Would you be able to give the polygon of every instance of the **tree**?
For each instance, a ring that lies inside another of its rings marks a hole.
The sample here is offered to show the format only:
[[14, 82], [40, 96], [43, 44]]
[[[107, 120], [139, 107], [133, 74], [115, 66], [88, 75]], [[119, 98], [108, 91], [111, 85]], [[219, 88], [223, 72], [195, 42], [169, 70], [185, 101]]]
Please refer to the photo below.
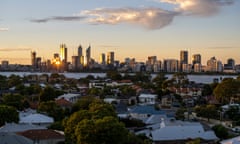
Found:
[[45, 102], [41, 102], [38, 108], [38, 111], [41, 112], [47, 113], [49, 116], [53, 117], [55, 121], [59, 121], [63, 119], [64, 117], [64, 110], [53, 101], [49, 101]]
[[208, 96], [212, 94], [213, 92], [213, 90], [209, 84], [204, 84], [202, 92], [202, 96]]
[[204, 117], [208, 119], [208, 122], [210, 118], [214, 118], [218, 117], [218, 113], [216, 107], [213, 105], [205, 105], [207, 106], [201, 105], [203, 106], [197, 106], [195, 107], [195, 111], [197, 114], [197, 116]]
[[122, 80], [122, 77], [120, 73], [116, 71], [109, 71], [106, 73], [106, 77], [111, 79], [114, 80]]
[[66, 140], [67, 143], [92, 144], [99, 144], [122, 143], [125, 141], [125, 137], [127, 137], [128, 133], [124, 126], [121, 122], [119, 122], [115, 112], [112, 105], [104, 103], [103, 101], [93, 99], [91, 102], [85, 100], [84, 102], [86, 103], [84, 107], [77, 112], [73, 113], [70, 117], [65, 120], [64, 121], [65, 132]]
[[91, 88], [88, 90], [88, 95], [93, 96], [101, 96], [103, 92], [103, 90], [95, 87]]
[[239, 112], [239, 107], [237, 106], [230, 106], [230, 107], [225, 113], [228, 117], [229, 118], [232, 120], [236, 121], [239, 120], [240, 117]]
[[6, 121], [7, 122], [13, 122], [18, 123], [19, 119], [19, 116], [17, 111], [16, 108], [12, 107], [13, 106], [0, 105], [0, 126], [4, 125]]
[[93, 97], [91, 96], [82, 96], [84, 97], [80, 97], [82, 98], [80, 99], [73, 105], [72, 109], [72, 113], [76, 112], [80, 110], [88, 110], [89, 109], [89, 105], [95, 101], [97, 100]]
[[219, 102], [224, 103], [229, 103], [232, 98], [235, 98], [240, 99], [236, 95], [240, 93], [240, 81], [236, 80], [232, 78], [228, 78], [226, 79], [225, 79], [219, 84], [217, 86], [214, 90], [214, 92], [213, 90], [214, 95]]
[[3, 97], [3, 103], [9, 106], [12, 106], [19, 110], [22, 110], [23, 108], [23, 103], [24, 97], [22, 95], [18, 94], [5, 94]]
[[213, 130], [218, 138], [223, 139], [224, 139], [228, 138], [228, 134], [229, 136], [227, 128], [223, 127], [225, 126], [220, 125], [216, 125], [212, 127]]
[[155, 82], [157, 87], [162, 88], [163, 86], [163, 82], [168, 79], [167, 78], [167, 76], [166, 78], [164, 73], [159, 73], [153, 80], [154, 84]]
[[101, 119], [107, 116], [111, 116], [117, 118], [116, 112], [115, 111], [112, 105], [110, 105], [110, 104], [99, 101], [96, 101], [92, 103], [89, 106], [89, 111], [92, 115], [92, 119]]
[[126, 141], [125, 139], [128, 134], [128, 133], [123, 124], [119, 122], [118, 122], [116, 118], [109, 116], [107, 116], [102, 119], [98, 119], [94, 121], [85, 119], [79, 123], [75, 132], [75, 135], [77, 135], [77, 143], [82, 144], [113, 144], [111, 143], [117, 144], [121, 144], [125, 142]]
[[189, 84], [189, 79], [188, 81], [187, 74], [185, 73], [176, 73], [172, 76], [172, 80], [174, 80], [175, 85], [178, 87], [184, 85]]
[[21, 77], [17, 75], [12, 74], [12, 75], [9, 76], [8, 81], [8, 86], [11, 87], [19, 85], [22, 83]]
[[7, 88], [8, 87], [7, 84], [7, 77], [2, 75], [0, 75], [0, 90], [3, 90]]
[[73, 113], [69, 118], [64, 120], [63, 124], [65, 129], [64, 130], [66, 138], [66, 142], [69, 143], [73, 143], [73, 144], [77, 143], [77, 136], [75, 134], [75, 130], [78, 124], [79, 123], [85, 119], [87, 120], [91, 118], [91, 114], [87, 111], [89, 110], [80, 110], [80, 111]]
[[135, 96], [136, 94], [136, 90], [131, 87], [132, 86], [125, 85], [123, 86], [122, 86], [119, 88], [121, 92], [121, 95], [126, 96]]
[[42, 92], [41, 90], [40, 96], [39, 94], [40, 102], [54, 100], [55, 97], [56, 99], [56, 96], [55, 91], [52, 87], [48, 86], [44, 88]]
[[175, 116], [175, 118], [178, 120], [184, 120], [185, 118], [185, 117], [184, 113], [188, 111], [184, 108], [180, 108], [176, 111]]
[[187, 142], [186, 144], [200, 144], [201, 142], [201, 140], [202, 139], [198, 138]]

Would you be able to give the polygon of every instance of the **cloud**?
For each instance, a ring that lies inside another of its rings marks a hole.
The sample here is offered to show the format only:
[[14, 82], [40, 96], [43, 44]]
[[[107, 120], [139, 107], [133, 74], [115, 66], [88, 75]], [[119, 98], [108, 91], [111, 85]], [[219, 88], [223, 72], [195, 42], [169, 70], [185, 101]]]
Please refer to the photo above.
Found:
[[148, 29], [160, 29], [167, 26], [171, 24], [176, 16], [209, 16], [217, 14], [221, 9], [222, 6], [232, 5], [236, 0], [151, 0], [156, 1], [162, 3], [167, 3], [173, 6], [173, 10], [168, 10], [158, 7], [152, 7], [130, 8], [97, 8], [97, 9], [81, 11], [79, 15], [75, 16], [57, 16], [49, 17], [41, 19], [31, 19], [30, 22], [41, 23], [46, 23], [50, 21], [78, 21], [82, 20], [86, 21], [91, 24], [95, 25], [106, 24], [111, 25], [115, 25], [123, 23], [142, 26]]
[[53, 17], [46, 18], [40, 19], [32, 19], [29, 21], [33, 22], [40, 23], [45, 23], [51, 21], [78, 21], [84, 19], [84, 17], [80, 16], [55, 16]]
[[206, 16], [209, 16], [217, 14], [220, 11], [221, 7], [222, 6], [231, 5], [233, 4], [235, 0], [160, 0], [160, 2], [166, 3], [173, 4], [177, 6], [175, 10], [183, 12], [188, 15]]
[[9, 31], [9, 28], [0, 27], [0, 32], [3, 31]]
[[121, 23], [125, 23], [136, 24], [144, 27], [150, 29], [159, 29], [164, 27], [168, 25], [173, 21], [174, 17], [178, 15], [179, 13], [180, 12], [170, 11], [164, 10], [160, 8], [154, 8], [150, 7], [152, 8], [119, 8], [115, 9], [111, 8], [104, 8], [92, 10], [84, 11], [80, 14], [88, 17], [87, 21], [93, 24], [109, 24], [113, 25]]

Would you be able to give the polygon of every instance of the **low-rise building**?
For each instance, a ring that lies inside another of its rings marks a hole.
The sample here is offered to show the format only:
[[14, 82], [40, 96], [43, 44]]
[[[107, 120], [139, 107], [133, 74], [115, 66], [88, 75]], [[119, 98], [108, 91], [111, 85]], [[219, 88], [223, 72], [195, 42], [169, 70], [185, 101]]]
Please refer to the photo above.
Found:
[[140, 94], [139, 98], [138, 96], [139, 100], [139, 103], [148, 105], [152, 105], [156, 103], [157, 97], [157, 95], [153, 94]]

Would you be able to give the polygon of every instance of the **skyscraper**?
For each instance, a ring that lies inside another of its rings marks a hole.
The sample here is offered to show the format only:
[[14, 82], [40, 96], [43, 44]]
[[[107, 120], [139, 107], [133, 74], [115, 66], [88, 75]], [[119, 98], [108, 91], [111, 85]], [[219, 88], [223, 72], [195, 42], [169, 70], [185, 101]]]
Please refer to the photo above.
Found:
[[62, 61], [65, 65], [67, 62], [67, 48], [65, 44], [61, 44], [60, 47], [60, 57], [61, 63]]
[[183, 50], [181, 51], [180, 52], [180, 69], [182, 72], [183, 68], [183, 64], [188, 64], [188, 51]]
[[179, 66], [179, 61], [175, 59], [165, 59], [163, 62], [163, 70], [166, 72], [178, 72]]
[[199, 54], [194, 54], [192, 57], [192, 63], [193, 65], [197, 64], [201, 64], [201, 55]]
[[235, 66], [235, 60], [231, 58], [229, 58], [228, 60], [227, 58], [227, 63], [230, 67], [234, 68]]
[[72, 64], [73, 70], [77, 70], [80, 66], [80, 57], [78, 56], [72, 56]]
[[34, 51], [32, 52], [31, 53], [31, 64], [33, 68], [36, 68], [36, 52]]
[[222, 72], [223, 69], [222, 62], [218, 60], [214, 57], [211, 57], [210, 60], [207, 61], [207, 70], [205, 71], [214, 72]]
[[78, 48], [78, 55], [79, 57], [83, 56], [82, 51], [82, 47], [81, 44]]
[[180, 63], [183, 64], [188, 64], [188, 51], [186, 51], [182, 50], [181, 52], [180, 50]]
[[112, 64], [113, 65], [115, 60], [114, 57], [114, 52], [108, 52], [107, 55], [107, 64]]
[[105, 65], [106, 64], [106, 60], [105, 55], [103, 52], [100, 56], [100, 64]]
[[91, 61], [91, 46], [89, 44], [89, 46], [86, 50], [86, 64], [88, 67]]

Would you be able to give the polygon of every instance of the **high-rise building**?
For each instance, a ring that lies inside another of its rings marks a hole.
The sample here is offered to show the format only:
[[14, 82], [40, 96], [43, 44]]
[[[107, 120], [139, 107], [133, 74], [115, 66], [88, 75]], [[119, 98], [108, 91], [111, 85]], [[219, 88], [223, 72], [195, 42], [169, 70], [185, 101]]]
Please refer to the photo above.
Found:
[[86, 63], [85, 63], [88, 67], [90, 65], [91, 61], [91, 46], [89, 44], [89, 46], [86, 50]]
[[194, 54], [192, 57], [192, 63], [193, 65], [197, 64], [201, 64], [201, 55], [199, 54]]
[[78, 48], [78, 55], [79, 57], [83, 56], [82, 50], [82, 46], [80, 45]]
[[163, 62], [163, 70], [166, 72], [178, 72], [179, 70], [179, 61], [175, 59], [165, 59]]
[[148, 64], [146, 65], [154, 65], [157, 61], [157, 56], [148, 56], [148, 59], [146, 63]]
[[61, 44], [60, 47], [60, 57], [61, 63], [62, 61], [65, 65], [67, 62], [67, 48], [65, 44]]
[[80, 66], [80, 57], [78, 56], [72, 56], [72, 64], [73, 70], [77, 70]]
[[218, 60], [214, 57], [211, 58], [211, 59], [207, 61], [207, 71], [212, 72], [222, 72], [223, 71], [223, 67], [222, 62]]
[[198, 63], [194, 64], [193, 68], [194, 66], [193, 71], [197, 73], [202, 72], [202, 65], [199, 63]]
[[54, 59], [59, 59], [59, 54], [58, 53], [54, 53]]
[[115, 60], [114, 57], [114, 52], [108, 52], [107, 55], [107, 64], [112, 64], [113, 65]]
[[230, 57], [227, 61], [227, 64], [224, 64], [224, 72], [230, 73], [234, 73], [236, 69], [235, 68], [235, 60], [231, 58]]
[[227, 64], [233, 68], [235, 67], [235, 60], [231, 58], [230, 57], [227, 61]]
[[37, 57], [36, 60], [36, 68], [40, 69], [41, 67], [41, 57]]
[[105, 65], [106, 64], [106, 60], [105, 55], [103, 52], [100, 56], [100, 64]]
[[31, 53], [31, 64], [33, 68], [36, 68], [36, 52], [34, 51], [32, 52]]
[[7, 69], [9, 65], [9, 61], [5, 60], [4, 59], [1, 63], [1, 68], [3, 69]]
[[157, 56], [148, 56], [148, 58], [146, 62], [146, 71], [151, 72], [155, 72], [158, 68], [159, 70], [158, 65]]
[[183, 64], [188, 64], [188, 51], [183, 50], [181, 51], [180, 52], [180, 68], [182, 72], [183, 67], [182, 69]]

